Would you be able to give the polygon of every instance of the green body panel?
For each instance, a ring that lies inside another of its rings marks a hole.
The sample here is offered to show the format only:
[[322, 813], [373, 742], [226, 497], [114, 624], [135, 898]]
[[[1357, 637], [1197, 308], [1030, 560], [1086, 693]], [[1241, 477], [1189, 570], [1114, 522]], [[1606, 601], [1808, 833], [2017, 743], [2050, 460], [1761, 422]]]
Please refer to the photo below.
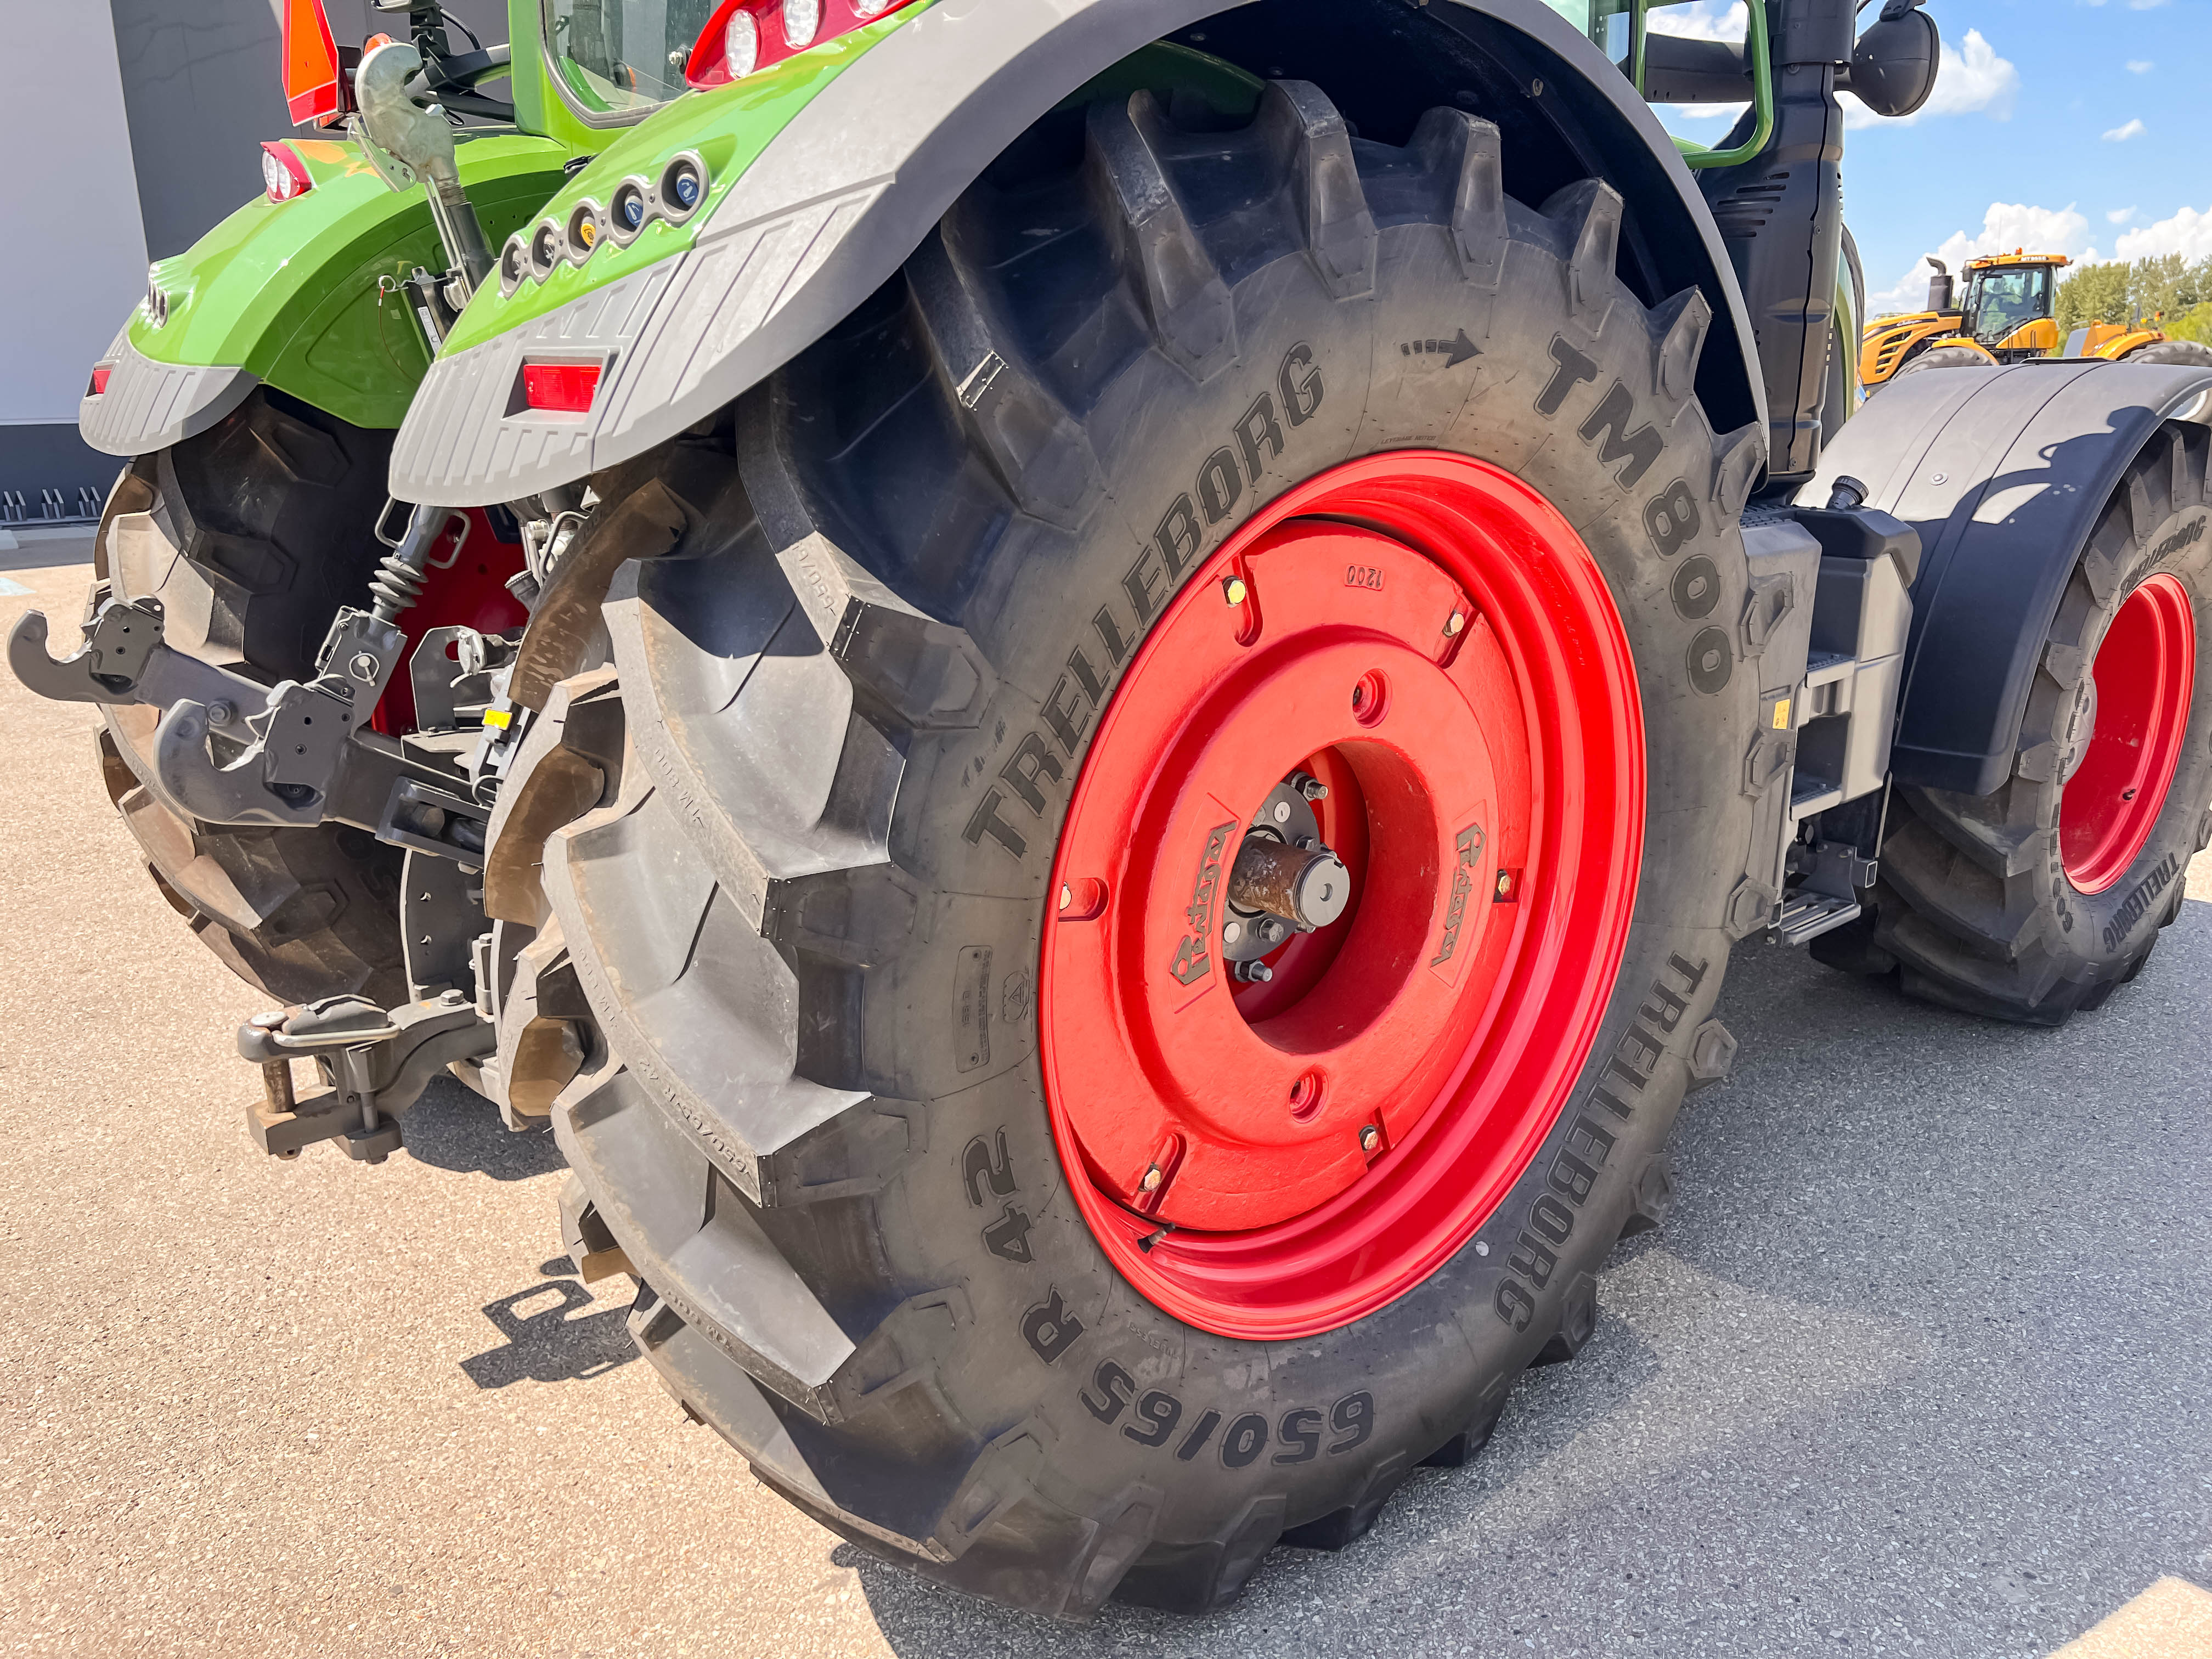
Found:
[[[129, 325], [131, 346], [147, 357], [166, 363], [241, 367], [264, 382], [359, 426], [397, 428], [429, 362], [420, 330], [401, 296], [380, 295], [379, 277], [406, 276], [418, 266], [441, 272], [447, 264], [422, 190], [394, 192], [383, 184], [352, 143], [304, 137], [291, 141], [313, 180], [313, 188], [286, 203], [258, 197], [229, 216], [184, 253], [154, 265], [151, 280], [169, 296], [169, 320], [156, 328], [141, 307]], [[473, 139], [459, 147], [459, 170], [494, 246], [532, 216], [557, 186], [570, 151], [555, 140], [520, 134]]]
[[592, 155], [622, 127], [594, 126], [582, 119], [568, 106], [553, 84], [555, 72], [544, 50], [542, 0], [507, 0], [514, 71], [510, 83], [517, 126], [521, 131], [550, 137], [575, 155]]
[[[572, 116], [551, 86], [541, 86], [537, 116], [589, 137], [574, 141], [597, 154], [546, 205], [547, 214], [561, 218], [575, 202], [588, 196], [604, 207], [623, 179], [635, 173], [651, 180], [670, 157], [688, 149], [700, 155], [710, 181], [706, 201], [683, 225], [653, 222], [626, 248], [607, 238], [581, 268], [562, 262], [543, 283], [526, 278], [512, 297], [502, 299], [495, 283], [487, 282], [466, 308], [445, 343], [447, 354], [464, 349], [561, 307], [629, 273], [684, 252], [737, 179], [808, 102], [871, 46], [927, 9], [932, 0], [916, 0], [896, 13], [726, 86], [689, 92], [631, 125], [591, 129]], [[487, 218], [488, 238], [496, 249], [515, 226], [493, 230]], [[510, 0], [517, 16], [532, 0]]]

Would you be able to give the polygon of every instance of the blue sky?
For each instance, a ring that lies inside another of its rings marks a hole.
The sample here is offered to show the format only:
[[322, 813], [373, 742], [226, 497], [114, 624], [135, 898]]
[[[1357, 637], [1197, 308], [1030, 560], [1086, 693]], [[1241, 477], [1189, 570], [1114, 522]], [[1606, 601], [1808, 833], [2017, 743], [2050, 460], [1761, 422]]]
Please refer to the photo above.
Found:
[[[2103, 258], [2179, 252], [2193, 259], [2212, 255], [2212, 144], [2205, 137], [2212, 99], [2212, 0], [1929, 0], [1946, 46], [1944, 69], [1927, 110], [1905, 121], [1884, 121], [1857, 111], [1847, 136], [1844, 166], [1846, 216], [1863, 255], [1872, 311], [1918, 307], [1928, 272], [1915, 263], [1929, 252], [1952, 258], [2020, 246]], [[1659, 27], [1702, 34], [1706, 18], [1727, 28], [1718, 0], [1655, 13]], [[1717, 137], [1726, 118], [1667, 111], [1668, 126], [1692, 137]], [[1668, 18], [1695, 20], [1677, 29]]]

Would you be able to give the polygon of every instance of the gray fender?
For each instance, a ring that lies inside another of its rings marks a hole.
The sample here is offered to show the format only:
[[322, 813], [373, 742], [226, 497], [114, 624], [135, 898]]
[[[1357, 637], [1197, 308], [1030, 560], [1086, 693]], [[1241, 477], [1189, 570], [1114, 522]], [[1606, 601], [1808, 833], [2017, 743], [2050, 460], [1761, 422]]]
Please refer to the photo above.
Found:
[[258, 384], [258, 378], [240, 367], [168, 365], [147, 357], [131, 345], [126, 325], [96, 365], [111, 370], [105, 391], [80, 401], [80, 434], [90, 447], [110, 455], [129, 458], [162, 450], [209, 429], [243, 403]]
[[[503, 335], [436, 362], [413, 401], [392, 454], [391, 491], [402, 501], [457, 506], [511, 501], [574, 482], [660, 443], [721, 408], [819, 338], [896, 270], [974, 179], [1021, 132], [1092, 76], [1147, 44], [1229, 9], [1217, 0], [943, 0], [863, 55], [803, 108], [725, 196], [686, 252], [619, 279]], [[1664, 131], [1628, 82], [1591, 43], [1540, 0], [1439, 0], [1438, 18], [1466, 33], [1518, 33], [1512, 57], [1542, 67], [1543, 96], [1559, 100], [1585, 127], [1606, 127], [1625, 171], [1616, 181], [1636, 208], [1663, 177], [1693, 238], [1668, 237], [1678, 264], [1734, 325], [1738, 362], [1758, 362], [1740, 290], [1710, 210]], [[532, 349], [568, 361], [603, 359], [602, 389], [588, 415], [549, 415], [514, 409], [521, 361]], [[1740, 402], [1765, 431], [1763, 397], [1754, 372]]]
[[1980, 795], [2001, 787], [2013, 763], [2032, 680], [2065, 587], [2086, 541], [2128, 465], [2166, 420], [2212, 422], [2212, 368], [2046, 360], [2001, 368], [1928, 370], [1899, 378], [1862, 408], [1826, 451], [1799, 503], [1825, 504], [1836, 477], [1848, 475], [1867, 486], [1867, 504], [1892, 513], [1919, 531], [1924, 551], [1916, 583], [1898, 731], [1891, 751], [1892, 781]]

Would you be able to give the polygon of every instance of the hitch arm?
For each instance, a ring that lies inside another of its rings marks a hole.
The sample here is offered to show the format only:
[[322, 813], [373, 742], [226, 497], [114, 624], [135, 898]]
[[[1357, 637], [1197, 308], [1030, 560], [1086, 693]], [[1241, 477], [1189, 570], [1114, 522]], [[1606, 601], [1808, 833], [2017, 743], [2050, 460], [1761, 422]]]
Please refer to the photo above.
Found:
[[[438, 1073], [454, 1061], [483, 1057], [496, 1048], [495, 1029], [461, 993], [384, 1011], [362, 997], [342, 996], [258, 1015], [238, 1029], [240, 1056], [261, 1068], [264, 1093], [247, 1111], [248, 1132], [264, 1152], [288, 1160], [317, 1141], [343, 1139], [349, 1158], [379, 1164], [403, 1144], [398, 1120], [413, 1106]], [[289, 1066], [295, 1059], [320, 1059], [328, 1064], [334, 1087], [304, 1101], [294, 1096]]]

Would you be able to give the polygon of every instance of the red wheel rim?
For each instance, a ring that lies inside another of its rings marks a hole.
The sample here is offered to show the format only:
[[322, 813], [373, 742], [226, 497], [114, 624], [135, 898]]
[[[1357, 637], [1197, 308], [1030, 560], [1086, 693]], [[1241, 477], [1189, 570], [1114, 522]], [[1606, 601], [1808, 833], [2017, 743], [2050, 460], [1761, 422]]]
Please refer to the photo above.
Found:
[[[1358, 1319], [1418, 1284], [1468, 1241], [1526, 1167], [1572, 1091], [1615, 981], [1633, 903], [1644, 817], [1644, 733], [1632, 657], [1604, 578], [1571, 527], [1533, 489], [1491, 465], [1457, 455], [1413, 451], [1373, 457], [1328, 471], [1279, 499], [1194, 574], [1127, 669], [1077, 780], [1060, 846], [1041, 971], [1041, 1045], [1054, 1130], [1079, 1207], [1120, 1271], [1157, 1306], [1200, 1328], [1252, 1340], [1305, 1336]], [[1316, 816], [1356, 886], [1342, 920], [1289, 941], [1266, 985], [1235, 985], [1220, 943], [1225, 883], [1248, 822], [1273, 787], [1302, 766], [1329, 787]]]
[[2093, 734], [2085, 755], [2064, 787], [2060, 812], [2060, 842], [2064, 870], [2075, 889], [2087, 895], [2104, 891], [2116, 884], [2136, 862], [2160, 815], [2182, 750], [2193, 692], [2197, 627], [2188, 592], [2175, 577], [2159, 574], [2142, 582], [2119, 608], [2099, 648], [2093, 669], [2096, 702]]

